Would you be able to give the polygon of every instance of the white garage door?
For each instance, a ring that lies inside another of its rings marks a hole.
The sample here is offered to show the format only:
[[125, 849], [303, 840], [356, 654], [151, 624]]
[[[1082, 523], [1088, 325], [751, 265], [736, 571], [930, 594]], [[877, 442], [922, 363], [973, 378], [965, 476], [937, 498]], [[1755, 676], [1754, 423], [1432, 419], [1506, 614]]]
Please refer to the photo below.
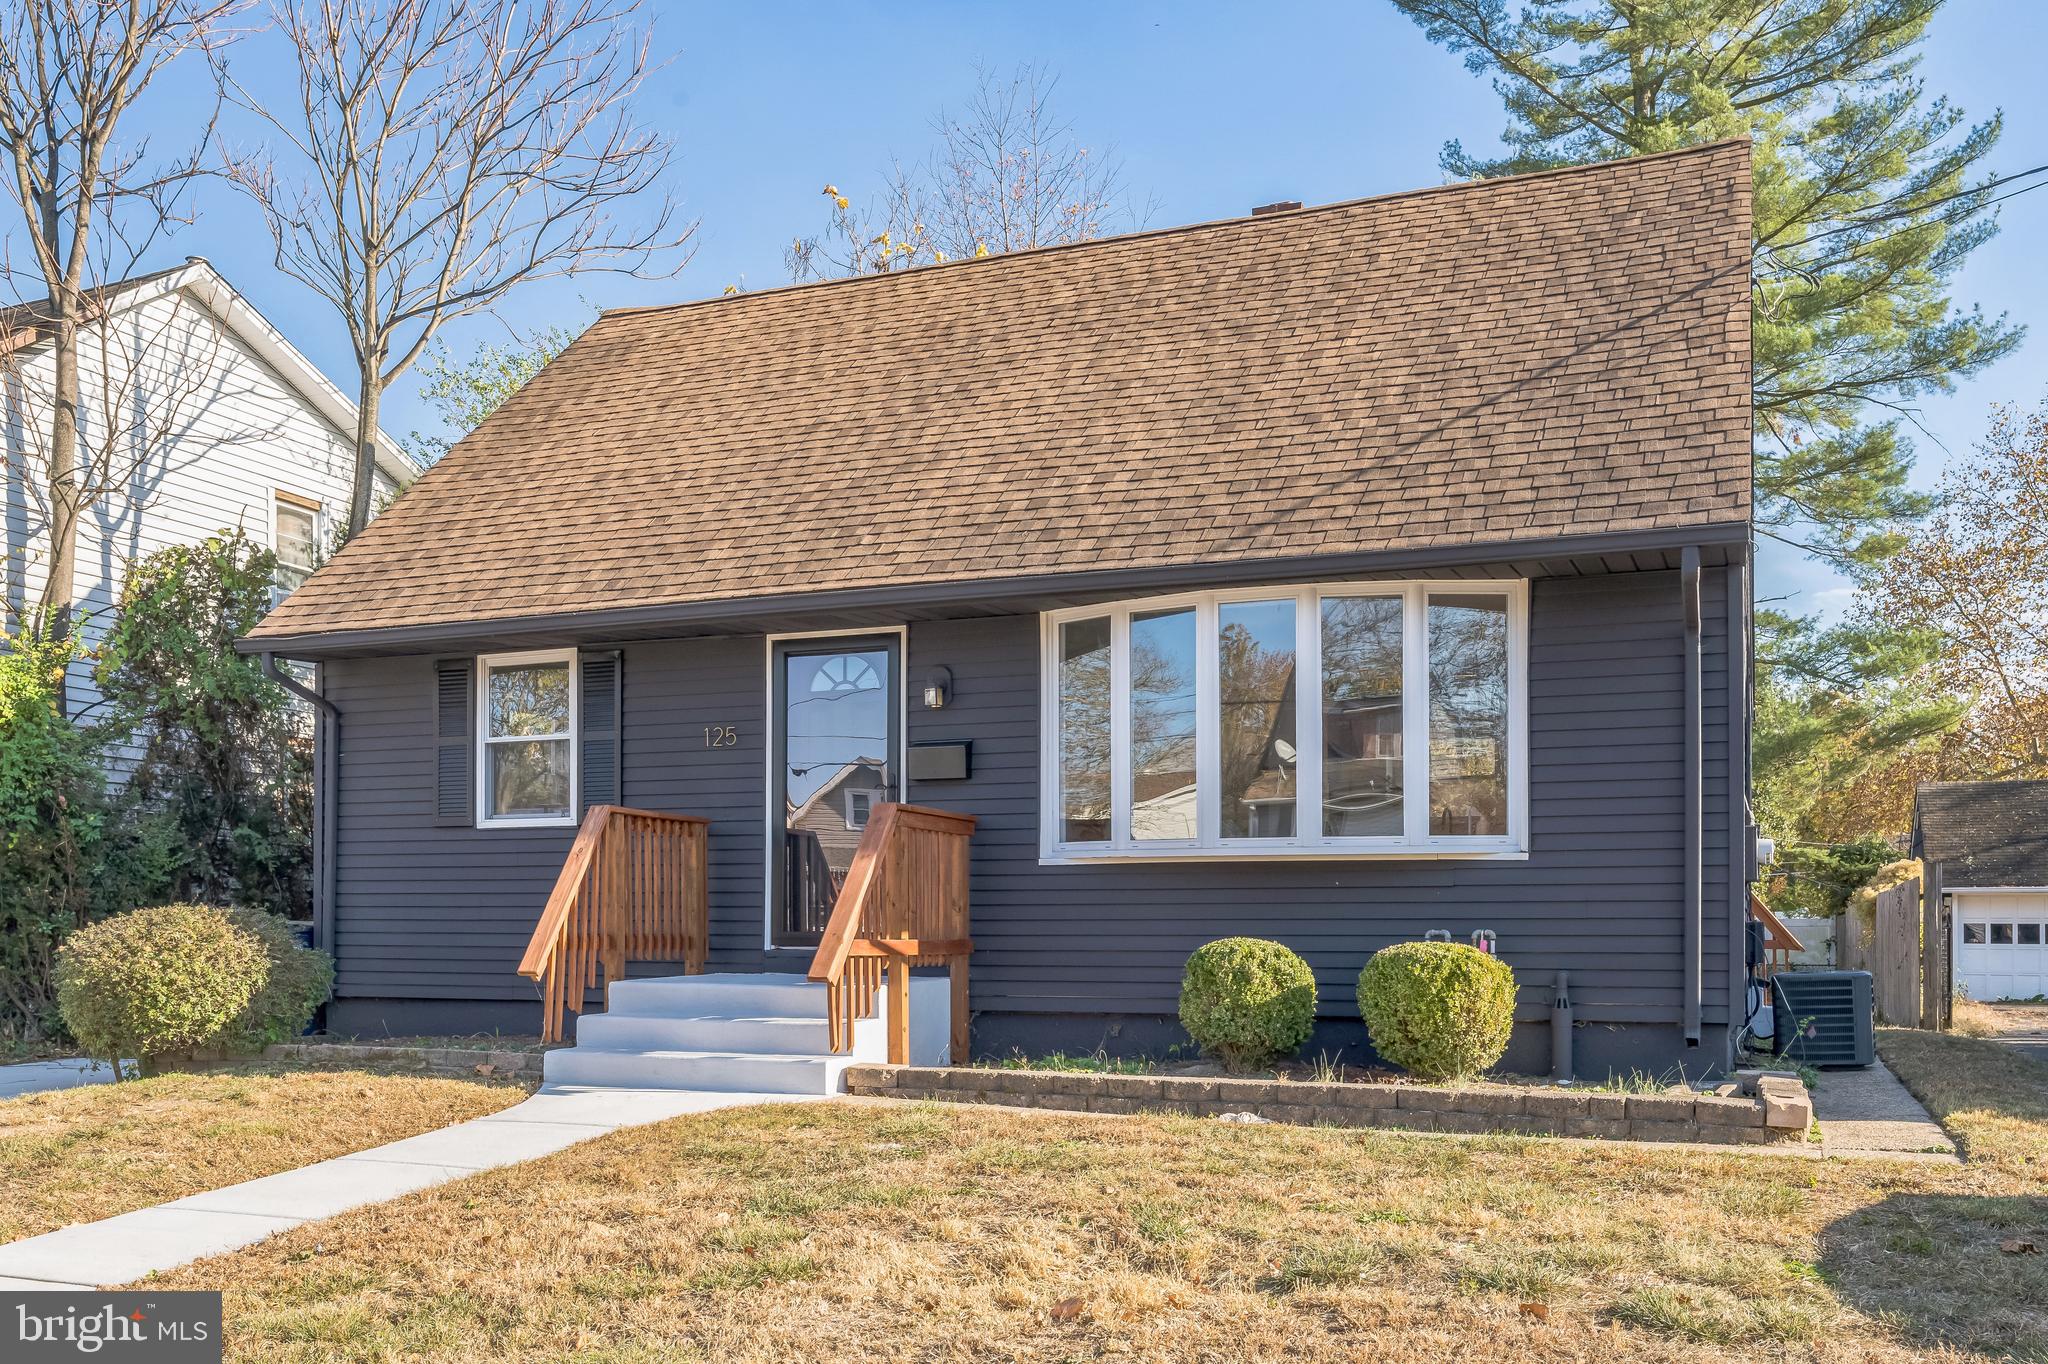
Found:
[[1960, 989], [1972, 999], [1987, 1001], [2048, 997], [2048, 894], [2022, 893], [1991, 894], [1960, 891], [1953, 895], [1955, 930], [1955, 978]]

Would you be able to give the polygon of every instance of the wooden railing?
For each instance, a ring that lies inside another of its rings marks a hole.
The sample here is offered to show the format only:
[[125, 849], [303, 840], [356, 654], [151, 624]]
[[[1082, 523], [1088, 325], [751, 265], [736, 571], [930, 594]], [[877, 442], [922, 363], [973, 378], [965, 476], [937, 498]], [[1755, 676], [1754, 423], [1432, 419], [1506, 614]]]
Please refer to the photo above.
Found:
[[565, 1013], [582, 1013], [587, 990], [622, 979], [630, 961], [680, 961], [691, 974], [703, 971], [708, 947], [706, 880], [707, 819], [606, 805], [592, 806], [581, 826], [519, 966], [519, 974], [542, 983], [544, 1041], [561, 1041]]
[[951, 977], [951, 1061], [964, 1064], [968, 1050], [969, 869], [968, 842], [977, 821], [973, 817], [909, 805], [886, 803], [875, 806], [809, 971], [809, 979], [827, 983], [830, 1047], [835, 1054], [851, 1050], [855, 1020], [873, 1016], [885, 979], [888, 990], [888, 1061], [900, 1065], [909, 1063], [909, 980], [913, 966], [946, 965]]

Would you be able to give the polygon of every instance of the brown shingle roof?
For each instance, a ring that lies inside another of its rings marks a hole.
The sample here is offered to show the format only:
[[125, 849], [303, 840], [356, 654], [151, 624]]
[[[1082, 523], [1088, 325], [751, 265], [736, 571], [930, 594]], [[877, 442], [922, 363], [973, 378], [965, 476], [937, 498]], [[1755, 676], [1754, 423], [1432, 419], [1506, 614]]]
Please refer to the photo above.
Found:
[[1565, 535], [1744, 523], [1750, 512], [1749, 332], [1750, 178], [1746, 145], [1726, 142], [1681, 153], [1163, 231], [875, 277], [607, 314], [256, 630], [259, 639], [782, 594], [1384, 549], [1495, 544]]
[[2011, 780], [1923, 783], [1916, 788], [1914, 814], [1916, 854], [1928, 860], [1944, 862], [1943, 889], [1978, 887], [2048, 887], [2048, 780]]

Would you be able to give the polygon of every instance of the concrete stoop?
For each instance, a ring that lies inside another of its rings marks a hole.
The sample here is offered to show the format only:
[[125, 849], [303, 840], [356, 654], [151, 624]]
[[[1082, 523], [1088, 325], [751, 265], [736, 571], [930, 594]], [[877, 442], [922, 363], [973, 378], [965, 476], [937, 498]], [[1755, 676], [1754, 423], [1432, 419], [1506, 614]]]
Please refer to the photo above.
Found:
[[[856, 1022], [852, 1050], [836, 1056], [829, 1051], [826, 986], [795, 974], [729, 973], [625, 980], [610, 987], [606, 1012], [586, 1014], [577, 1021], [575, 1046], [548, 1052], [543, 1065], [546, 1084], [588, 1087], [821, 1095], [843, 1092], [847, 1067], [886, 1061], [886, 1000], [879, 1000], [877, 1016]], [[949, 1031], [950, 988], [944, 977], [912, 978], [909, 1040], [913, 1064], [945, 1064]]]

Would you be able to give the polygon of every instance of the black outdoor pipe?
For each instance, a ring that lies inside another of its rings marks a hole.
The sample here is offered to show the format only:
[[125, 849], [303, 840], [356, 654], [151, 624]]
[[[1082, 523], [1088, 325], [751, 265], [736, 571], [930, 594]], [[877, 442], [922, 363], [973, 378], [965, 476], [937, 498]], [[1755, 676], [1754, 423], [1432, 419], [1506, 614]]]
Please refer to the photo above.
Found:
[[261, 655], [264, 674], [293, 694], [314, 706], [318, 715], [314, 756], [314, 946], [332, 952], [332, 911], [335, 888], [335, 797], [334, 782], [341, 713], [332, 701], [313, 688], [309, 688], [280, 667], [275, 653], [265, 652]]
[[1684, 776], [1683, 951], [1683, 1032], [1686, 1045], [1698, 1045], [1702, 1035], [1702, 907], [1703, 841], [1702, 818], [1702, 652], [1701, 555], [1697, 546], [1686, 546], [1681, 555], [1681, 591], [1684, 627]]
[[1573, 1013], [1568, 991], [1567, 972], [1560, 970], [1555, 973], [1551, 1014], [1551, 1078], [1555, 1083], [1569, 1083], [1573, 1078]]

